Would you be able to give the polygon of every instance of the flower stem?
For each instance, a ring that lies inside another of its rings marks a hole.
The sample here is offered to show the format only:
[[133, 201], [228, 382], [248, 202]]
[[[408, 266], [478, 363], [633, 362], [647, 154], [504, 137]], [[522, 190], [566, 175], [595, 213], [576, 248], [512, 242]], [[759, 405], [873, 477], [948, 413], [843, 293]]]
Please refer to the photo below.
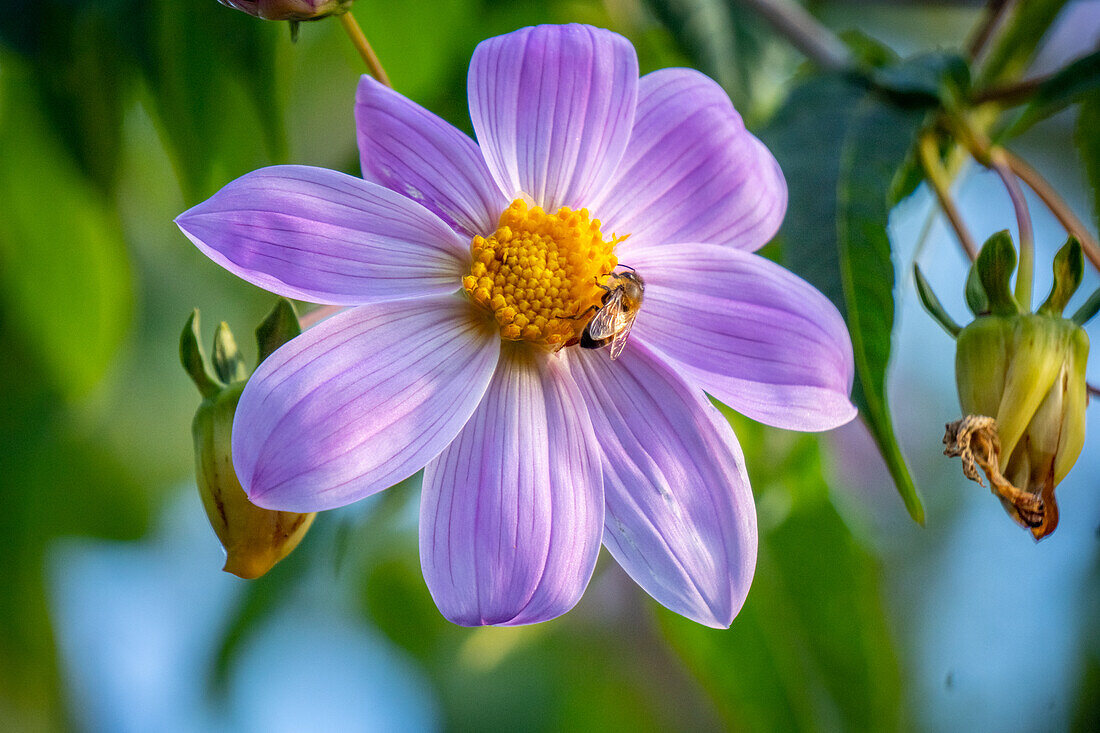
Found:
[[1009, 0], [989, 0], [986, 4], [985, 16], [968, 43], [967, 53], [971, 62], [978, 57], [984, 49], [1000, 22], [1009, 5]]
[[1030, 313], [1032, 296], [1034, 265], [1034, 243], [1032, 222], [1024, 194], [1015, 174], [1008, 164], [1003, 148], [995, 147], [990, 152], [990, 163], [993, 169], [1001, 178], [1008, 192], [1014, 208], [1017, 220], [1019, 233], [1019, 262], [1015, 287], [1015, 299]]
[[823, 68], [830, 70], [844, 70], [850, 68], [853, 63], [852, 56], [846, 45], [829, 29], [823, 25], [800, 5], [790, 0], [736, 0], [742, 5], [753, 11], [769, 24], [777, 33], [785, 38], [802, 53]]
[[940, 160], [940, 155], [935, 135], [929, 132], [922, 135], [920, 139], [918, 149], [921, 161], [929, 182], [940, 204], [968, 257], [972, 262], [976, 260], [978, 252], [976, 243], [963, 222], [960, 214], [950, 194], [950, 182], [949, 177]]
[[1006, 162], [1016, 176], [1023, 181], [1035, 192], [1068, 232], [1078, 239], [1086, 256], [1095, 267], [1100, 271], [1100, 245], [1066, 203], [1042, 176], [1027, 163], [1005, 149]]
[[373, 49], [350, 10], [339, 16], [341, 23], [366, 65], [370, 74], [379, 82], [391, 88], [392, 84]]
[[983, 89], [973, 93], [970, 100], [974, 106], [992, 102], [1004, 106], [1017, 106], [1028, 101], [1049, 77], [1044, 76], [1031, 78], [1016, 82]]

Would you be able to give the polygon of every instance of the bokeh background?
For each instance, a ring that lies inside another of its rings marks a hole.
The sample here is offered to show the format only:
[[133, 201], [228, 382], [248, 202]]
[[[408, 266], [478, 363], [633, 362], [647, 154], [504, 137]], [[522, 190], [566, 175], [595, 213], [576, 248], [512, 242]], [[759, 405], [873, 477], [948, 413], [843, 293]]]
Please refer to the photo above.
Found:
[[[748, 603], [729, 631], [712, 631], [667, 612], [634, 586], [605, 553], [579, 607], [560, 619], [529, 628], [464, 630], [437, 613], [420, 575], [416, 539], [419, 476], [367, 501], [321, 515], [297, 552], [260, 580], [246, 582], [220, 572], [223, 554], [204, 517], [194, 484], [190, 421], [200, 397], [177, 362], [178, 335], [192, 307], [201, 309], [207, 341], [217, 321], [228, 321], [252, 361], [248, 335], [275, 300], [206, 260], [174, 227], [172, 218], [244, 172], [279, 161], [357, 171], [352, 102], [362, 63], [335, 20], [304, 24], [294, 45], [285, 25], [261, 22], [207, 0], [44, 0], [0, 3], [0, 683], [0, 730], [182, 731], [423, 730], [1100, 730], [1100, 443], [1095, 404], [1083, 457], [1059, 490], [1062, 525], [1039, 545], [1005, 516], [997, 501], [940, 454], [943, 423], [958, 418], [951, 341], [920, 309], [908, 272], [918, 259], [949, 311], [962, 320], [966, 262], [923, 186], [892, 212], [897, 318], [889, 385], [898, 435], [929, 513], [924, 529], [911, 522], [865, 429], [858, 423], [821, 436], [782, 432], [730, 415], [745, 451], [762, 527], [760, 561]], [[398, 90], [467, 130], [465, 70], [474, 46], [486, 37], [540, 22], [587, 22], [621, 31], [635, 43], [644, 69], [696, 64], [723, 82], [752, 130], [763, 133], [805, 59], [738, 2], [440, 0], [436, 2], [357, 1], [354, 10]], [[978, 3], [815, 2], [809, 8], [835, 32], [857, 29], [904, 54], [962, 45], [981, 12]], [[1015, 143], [1087, 221], [1094, 222], [1068, 111], [1041, 123]], [[1055, 68], [1100, 44], [1100, 2], [1068, 2], [1035, 62], [1038, 70]], [[976, 168], [962, 172], [956, 191], [964, 216], [979, 240], [1016, 222], [998, 179]], [[1031, 200], [1038, 241], [1036, 293], [1050, 288], [1049, 261], [1066, 236], [1038, 201]], [[1082, 294], [1100, 284], [1089, 270]], [[800, 246], [784, 238], [769, 253]], [[1100, 382], [1095, 354], [1089, 381]]]

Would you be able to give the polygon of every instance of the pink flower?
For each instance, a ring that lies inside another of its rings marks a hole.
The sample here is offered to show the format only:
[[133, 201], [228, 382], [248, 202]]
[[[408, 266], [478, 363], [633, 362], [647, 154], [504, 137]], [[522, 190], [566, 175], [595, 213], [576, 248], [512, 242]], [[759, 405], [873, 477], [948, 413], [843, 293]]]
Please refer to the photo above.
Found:
[[[307, 331], [263, 362], [242, 395], [233, 433], [235, 466], [252, 500], [261, 506], [303, 512], [341, 506], [375, 493], [425, 468], [420, 523], [422, 567], [429, 588], [442, 613], [458, 624], [525, 624], [553, 618], [575, 605], [591, 576], [601, 543], [644, 589], [670, 609], [710, 626], [727, 627], [744, 602], [755, 567], [757, 540], [754, 506], [741, 451], [728, 424], [709, 403], [704, 391], [756, 420], [790, 429], [823, 431], [856, 415], [848, 397], [853, 375], [851, 346], [843, 320], [828, 300], [808, 284], [752, 251], [771, 239], [787, 205], [785, 184], [773, 156], [748, 131], [717, 84], [691, 69], [665, 69], [640, 78], [630, 42], [609, 31], [574, 25], [525, 28], [478, 45], [469, 70], [469, 102], [478, 144], [441, 119], [367, 77], [360, 84], [356, 108], [364, 178], [299, 166], [272, 167], [246, 175], [176, 220], [186, 235], [212, 259], [248, 281], [285, 296], [353, 307]], [[618, 263], [633, 267], [646, 283], [644, 300], [622, 357], [572, 346], [586, 319], [571, 317], [601, 303], [601, 284]]]

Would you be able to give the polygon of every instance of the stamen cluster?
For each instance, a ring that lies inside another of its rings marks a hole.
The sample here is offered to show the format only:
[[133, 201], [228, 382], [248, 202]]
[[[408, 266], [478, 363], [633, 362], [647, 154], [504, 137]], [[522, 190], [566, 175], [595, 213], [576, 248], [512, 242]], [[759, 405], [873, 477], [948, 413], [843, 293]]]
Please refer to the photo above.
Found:
[[497, 231], [488, 238], [475, 236], [471, 244], [473, 259], [470, 274], [463, 278], [463, 286], [473, 301], [493, 313], [504, 339], [529, 341], [559, 348], [580, 335], [588, 319], [580, 317], [600, 303], [603, 292], [599, 287], [618, 264], [613, 247], [626, 236], [604, 241], [600, 221], [590, 219], [587, 209], [575, 211], [563, 206], [553, 215], [538, 207], [529, 208], [525, 200], [517, 199], [502, 213]]

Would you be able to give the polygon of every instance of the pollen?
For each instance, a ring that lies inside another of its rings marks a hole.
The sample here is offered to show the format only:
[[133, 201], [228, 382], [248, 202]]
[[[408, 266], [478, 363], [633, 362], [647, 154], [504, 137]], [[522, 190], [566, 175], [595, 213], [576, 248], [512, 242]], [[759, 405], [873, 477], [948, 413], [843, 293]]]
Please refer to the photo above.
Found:
[[531, 342], [556, 349], [579, 337], [595, 306], [599, 305], [604, 291], [601, 287], [618, 263], [613, 249], [625, 236], [604, 240], [599, 219], [591, 219], [586, 209], [574, 210], [563, 207], [552, 215], [517, 198], [501, 215], [498, 230], [489, 237], [475, 236], [471, 244], [473, 261], [469, 275], [463, 277], [463, 286], [471, 300], [492, 314], [500, 328], [501, 337], [506, 340]]

